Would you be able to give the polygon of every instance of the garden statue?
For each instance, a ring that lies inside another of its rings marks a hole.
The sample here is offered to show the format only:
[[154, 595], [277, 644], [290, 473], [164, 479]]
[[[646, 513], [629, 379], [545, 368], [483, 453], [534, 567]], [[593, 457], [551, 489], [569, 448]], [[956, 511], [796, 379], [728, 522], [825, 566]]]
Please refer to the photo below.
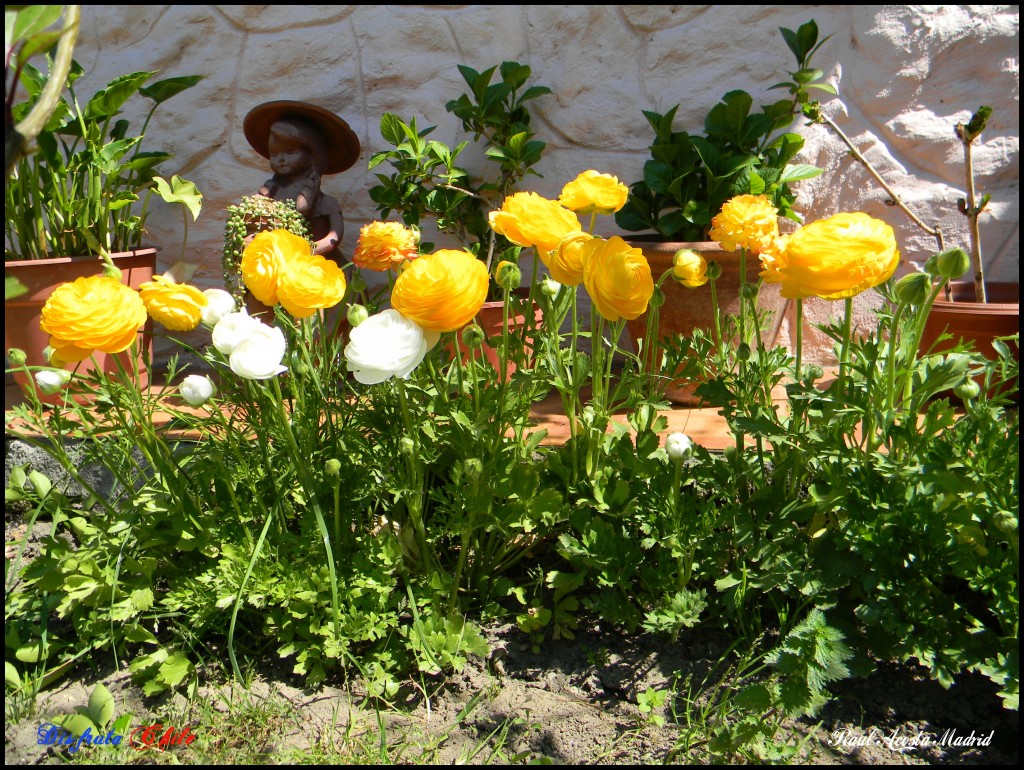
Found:
[[340, 255], [337, 249], [343, 236], [344, 222], [339, 203], [334, 197], [323, 193], [320, 187], [322, 175], [339, 173], [351, 167], [357, 160], [360, 150], [359, 140], [348, 124], [332, 112], [305, 102], [284, 100], [264, 103], [252, 109], [243, 120], [243, 131], [251, 146], [263, 157], [269, 159], [273, 175], [258, 190], [258, 194], [277, 200], [294, 200], [298, 211], [308, 220], [315, 252], [340, 262]]

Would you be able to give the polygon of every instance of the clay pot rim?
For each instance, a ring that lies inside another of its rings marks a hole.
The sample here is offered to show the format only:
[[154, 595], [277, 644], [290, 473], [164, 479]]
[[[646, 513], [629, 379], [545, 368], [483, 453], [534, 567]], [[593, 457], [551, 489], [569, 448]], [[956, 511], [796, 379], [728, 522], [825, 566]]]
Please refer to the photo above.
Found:
[[[98, 261], [102, 259], [99, 255], [81, 255], [68, 257], [58, 257], [43, 259], [27, 259], [5, 260], [5, 268], [15, 269], [20, 265], [31, 265], [40, 266], [66, 264], [93, 260]], [[146, 257], [156, 254], [160, 251], [160, 247], [152, 246], [127, 251], [111, 252], [110, 257], [115, 260], [137, 257]]]
[[1004, 301], [980, 303], [973, 299], [974, 285], [972, 281], [956, 281], [950, 283], [954, 296], [966, 294], [973, 298], [950, 301], [941, 296], [936, 299], [932, 307], [933, 311], [937, 311], [949, 313], [971, 313], [979, 315], [994, 315], [1019, 314], [1019, 281], [986, 281], [986, 290], [992, 290], [998, 288], [998, 293], [1002, 294], [1016, 287], [1017, 301]]

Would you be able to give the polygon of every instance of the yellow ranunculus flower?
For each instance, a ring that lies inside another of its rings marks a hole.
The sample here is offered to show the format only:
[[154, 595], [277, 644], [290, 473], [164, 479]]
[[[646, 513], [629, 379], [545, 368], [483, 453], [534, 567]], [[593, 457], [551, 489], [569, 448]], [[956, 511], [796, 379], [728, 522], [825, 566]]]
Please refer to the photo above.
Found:
[[347, 284], [343, 271], [336, 263], [320, 255], [297, 255], [290, 259], [278, 275], [277, 286], [277, 299], [287, 312], [296, 318], [306, 318], [311, 316], [318, 310], [332, 307], [340, 303], [346, 294]]
[[861, 212], [843, 213], [805, 225], [786, 237], [778, 239], [770, 249], [760, 256], [764, 270], [760, 274], [768, 283], [781, 283], [781, 295], [788, 299], [800, 299], [815, 296], [831, 300], [845, 299], [882, 283], [892, 276], [898, 265], [900, 256], [893, 230], [888, 224]]
[[558, 201], [565, 207], [580, 214], [613, 214], [625, 205], [628, 195], [628, 188], [612, 175], [600, 173], [594, 170], [589, 170], [582, 173], [574, 180], [565, 185]]
[[428, 331], [443, 332], [454, 331], [466, 325], [479, 311], [486, 299], [488, 289], [489, 277], [485, 264], [467, 251], [442, 249], [428, 255], [423, 255], [406, 265], [396, 280], [391, 297], [392, 308]]
[[553, 279], [561, 284], [575, 286], [583, 282], [583, 266], [581, 251], [583, 245], [593, 239], [591, 235], [578, 229], [568, 234], [561, 240], [556, 249], [550, 252], [539, 252], [542, 260], [548, 269]]
[[673, 261], [673, 278], [688, 288], [695, 288], [706, 284], [708, 280], [706, 259], [699, 253], [691, 249], [681, 249], [674, 254]]
[[265, 305], [272, 306], [278, 303], [277, 286], [279, 274], [291, 260], [299, 256], [306, 256], [312, 254], [312, 245], [304, 238], [282, 229], [258, 233], [243, 251], [240, 268], [243, 281], [254, 297]]
[[110, 354], [119, 353], [129, 348], [136, 338], [137, 332], [145, 325], [147, 318], [146, 308], [138, 292], [111, 277], [98, 275], [79, 278], [72, 282], [63, 284], [54, 291], [44, 305], [41, 312], [41, 329], [50, 335], [50, 345], [54, 351], [55, 359], [63, 363], [84, 360], [97, 350]]
[[555, 249], [565, 235], [581, 229], [579, 218], [557, 202], [546, 199], [533, 192], [517, 192], [506, 198], [500, 211], [492, 211], [489, 215], [489, 223], [492, 228], [516, 245], [535, 248], [540, 252], [549, 252]]
[[418, 254], [418, 235], [398, 222], [375, 221], [362, 226], [353, 257], [353, 262], [358, 267], [382, 272], [397, 267], [405, 261], [416, 258]]
[[778, 212], [765, 195], [748, 195], [735, 196], [724, 204], [720, 213], [713, 218], [709, 237], [718, 242], [725, 251], [735, 251], [742, 248], [753, 254], [759, 254], [771, 246], [773, 240], [779, 236], [778, 221]]
[[182, 283], [175, 283], [161, 275], [140, 286], [139, 293], [149, 316], [171, 331], [191, 331], [198, 326], [202, 318], [202, 312], [209, 302], [208, 297], [196, 287]]
[[596, 238], [583, 244], [581, 252], [584, 267], [583, 282], [598, 312], [606, 319], [613, 322], [624, 318], [630, 320], [637, 318], [645, 312], [654, 290], [654, 284], [649, 264], [640, 248], [631, 247], [620, 237], [614, 236], [606, 240]]

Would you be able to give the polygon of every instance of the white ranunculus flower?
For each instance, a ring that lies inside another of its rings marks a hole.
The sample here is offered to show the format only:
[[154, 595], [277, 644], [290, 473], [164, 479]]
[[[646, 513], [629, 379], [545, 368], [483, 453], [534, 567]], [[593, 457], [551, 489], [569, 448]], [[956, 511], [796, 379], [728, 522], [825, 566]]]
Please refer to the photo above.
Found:
[[34, 373], [34, 378], [37, 386], [44, 395], [53, 395], [59, 392], [71, 379], [71, 372], [63, 369], [51, 369], [49, 370], [39, 370]]
[[201, 311], [201, 319], [204, 324], [213, 327], [225, 316], [235, 312], [236, 308], [234, 299], [230, 293], [221, 289], [208, 289], [202, 292], [208, 298], [208, 303]]
[[437, 332], [427, 331], [395, 310], [389, 309], [370, 317], [351, 330], [349, 343], [344, 350], [349, 369], [357, 381], [364, 384], [376, 384], [394, 376], [406, 378], [437, 342], [440, 336]]
[[226, 314], [219, 319], [212, 330], [212, 343], [217, 350], [226, 355], [230, 355], [241, 341], [253, 330], [264, 325], [259, 320], [248, 315], [244, 308], [240, 311]]
[[667, 436], [665, 442], [665, 450], [671, 460], [682, 460], [692, 449], [693, 441], [684, 433], [678, 431]]
[[182, 382], [179, 388], [179, 392], [182, 397], [190, 406], [197, 407], [203, 405], [216, 391], [216, 387], [209, 377], [202, 375], [188, 375]]
[[263, 380], [271, 378], [287, 370], [281, 363], [286, 351], [286, 344], [283, 332], [278, 328], [257, 322], [234, 347], [229, 357], [229, 365], [233, 372], [242, 378]]

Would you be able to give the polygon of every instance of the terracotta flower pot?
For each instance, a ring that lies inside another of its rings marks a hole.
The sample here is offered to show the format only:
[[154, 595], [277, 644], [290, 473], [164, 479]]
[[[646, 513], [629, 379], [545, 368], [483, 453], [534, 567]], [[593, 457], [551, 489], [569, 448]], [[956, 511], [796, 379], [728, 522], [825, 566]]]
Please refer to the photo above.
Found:
[[[518, 368], [514, 361], [508, 361], [502, 371], [500, 353], [501, 340], [504, 323], [504, 303], [500, 301], [485, 302], [474, 320], [485, 332], [487, 340], [480, 348], [483, 357], [500, 375], [501, 381], [506, 381]], [[526, 312], [517, 313], [514, 305], [510, 309], [508, 324], [509, 334], [518, 336], [523, 342], [528, 360], [532, 359], [533, 345], [533, 338], [529, 331]], [[543, 319], [543, 313], [539, 305], [533, 302], [533, 321], [532, 328], [539, 326]], [[469, 360], [469, 349], [462, 343], [461, 331], [456, 334], [459, 349], [464, 361]], [[516, 291], [523, 298], [527, 297], [526, 289]], [[518, 342], [510, 342], [510, 350], [514, 350]]]
[[[649, 242], [638, 238], [628, 239], [629, 245], [641, 248], [651, 267], [652, 275], [656, 283], [665, 272], [672, 269], [674, 253], [682, 248], [692, 249], [700, 253], [709, 262], [713, 260], [720, 265], [722, 272], [715, 285], [720, 316], [739, 315], [740, 252], [723, 251], [717, 242]], [[688, 338], [696, 328], [712, 331], [714, 327], [710, 284], [693, 289], [685, 287], [669, 277], [661, 285], [666, 300], [659, 310], [657, 339], [680, 336]], [[782, 297], [778, 285], [766, 284], [761, 287], [758, 300], [758, 309], [772, 311], [767, 326], [762, 332], [762, 343], [769, 348], [776, 344], [787, 301]], [[666, 389], [666, 397], [675, 403], [686, 405], [700, 405], [701, 401], [694, 393], [695, 383], [676, 381]], [[626, 323], [634, 342], [646, 338], [648, 313]], [[762, 268], [758, 256], [748, 255], [746, 262], [746, 282], [756, 283]]]
[[[950, 349], [959, 339], [974, 341], [975, 349], [989, 357], [994, 357], [992, 342], [995, 337], [1015, 334], [1019, 329], [1019, 283], [986, 282], [987, 303], [975, 303], [975, 288], [972, 282], [958, 282], [951, 284], [953, 302], [941, 298], [935, 302], [927, 319], [920, 347], [922, 353], [928, 352], [935, 346], [934, 352]], [[947, 330], [953, 338], [936, 344], [940, 335]], [[1019, 361], [1019, 347], [1013, 349]]]
[[[28, 288], [28, 292], [5, 303], [5, 349], [15, 347], [25, 351], [28, 366], [49, 366], [42, 353], [49, 344], [49, 335], [40, 329], [41, 311], [46, 301], [59, 285], [83, 277], [101, 274], [103, 263], [99, 257], [88, 256], [39, 260], [5, 261], [5, 274], [15, 276]], [[122, 283], [137, 289], [144, 283], [153, 279], [156, 263], [157, 248], [145, 248], [132, 251], [112, 254], [113, 263], [122, 271]], [[106, 372], [116, 372], [116, 358], [129, 370], [133, 365], [129, 350], [114, 357], [96, 350], [92, 359], [65, 365], [66, 369], [80, 374], [94, 371], [97, 367]], [[140, 332], [137, 346], [139, 353], [140, 387], [148, 384], [149, 376], [144, 363], [151, 358], [153, 330], [151, 319]], [[14, 379], [22, 388], [31, 387], [23, 371], [15, 370]], [[52, 396], [40, 397], [46, 403], [56, 403], [65, 398], [61, 392]]]

